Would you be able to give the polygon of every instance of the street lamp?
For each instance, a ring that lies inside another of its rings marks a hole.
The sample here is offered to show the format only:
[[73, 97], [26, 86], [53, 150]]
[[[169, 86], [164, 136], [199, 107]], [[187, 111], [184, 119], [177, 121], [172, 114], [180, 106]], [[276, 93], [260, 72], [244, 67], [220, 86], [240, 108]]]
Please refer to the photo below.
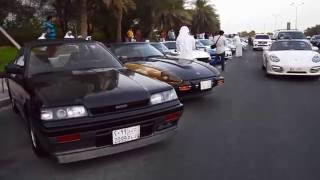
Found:
[[298, 7], [302, 6], [303, 4], [304, 6], [304, 2], [298, 3], [292, 2], [294, 3], [289, 4], [294, 7], [295, 7], [296, 11], [296, 18], [295, 25], [295, 29], [297, 29], [298, 17]]
[[277, 23], [278, 17], [281, 15], [279, 14], [272, 14], [272, 15], [275, 19], [274, 29], [277, 30]]

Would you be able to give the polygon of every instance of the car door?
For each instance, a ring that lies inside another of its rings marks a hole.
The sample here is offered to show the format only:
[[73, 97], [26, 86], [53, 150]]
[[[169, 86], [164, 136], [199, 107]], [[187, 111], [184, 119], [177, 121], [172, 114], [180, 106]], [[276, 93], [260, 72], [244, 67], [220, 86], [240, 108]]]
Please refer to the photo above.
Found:
[[16, 105], [18, 109], [21, 109], [24, 103], [24, 97], [26, 93], [26, 92], [24, 89], [24, 82], [25, 62], [25, 58], [24, 51], [22, 48], [18, 53], [17, 57], [16, 58], [12, 63], [12, 64], [18, 66], [20, 69], [21, 67], [21, 73], [15, 74], [17, 73], [10, 73], [9, 71], [8, 77], [8, 81], [7, 81], [10, 94], [12, 102]]

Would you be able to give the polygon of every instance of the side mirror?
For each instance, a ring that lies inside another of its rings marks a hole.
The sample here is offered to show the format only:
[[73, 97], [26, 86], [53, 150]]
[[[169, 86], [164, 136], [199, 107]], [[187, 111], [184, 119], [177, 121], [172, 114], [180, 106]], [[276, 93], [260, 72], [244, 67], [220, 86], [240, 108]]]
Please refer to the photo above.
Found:
[[312, 50], [314, 51], [318, 51], [320, 49], [318, 47], [314, 46], [312, 46]]
[[23, 72], [23, 71], [22, 67], [15, 64], [8, 64], [5, 68], [6, 74], [22, 74]]

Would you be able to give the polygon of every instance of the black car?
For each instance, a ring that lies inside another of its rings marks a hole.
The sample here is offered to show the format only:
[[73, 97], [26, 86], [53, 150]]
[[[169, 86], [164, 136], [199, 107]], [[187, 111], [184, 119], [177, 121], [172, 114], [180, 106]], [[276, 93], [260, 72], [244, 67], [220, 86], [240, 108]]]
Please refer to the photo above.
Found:
[[127, 68], [138, 73], [166, 82], [173, 86], [180, 97], [183, 98], [198, 95], [203, 95], [209, 93], [216, 86], [224, 84], [224, 79], [216, 68], [206, 63], [194, 60], [189, 60], [170, 57], [164, 55], [154, 47], [148, 43], [116, 43], [108, 45], [113, 53], [120, 58]]
[[320, 35], [316, 35], [312, 36], [311, 40], [310, 40], [313, 46], [315, 46], [320, 47]]
[[166, 139], [176, 132], [179, 119], [183, 110], [183, 106], [178, 99], [174, 89], [169, 85], [128, 70], [111, 54], [103, 44], [92, 41], [70, 40], [46, 40], [27, 43], [20, 51], [16, 59], [6, 67], [7, 79], [13, 109], [21, 115], [26, 122], [33, 150], [38, 156], [51, 155], [61, 163], [65, 163], [93, 158], [134, 149]]

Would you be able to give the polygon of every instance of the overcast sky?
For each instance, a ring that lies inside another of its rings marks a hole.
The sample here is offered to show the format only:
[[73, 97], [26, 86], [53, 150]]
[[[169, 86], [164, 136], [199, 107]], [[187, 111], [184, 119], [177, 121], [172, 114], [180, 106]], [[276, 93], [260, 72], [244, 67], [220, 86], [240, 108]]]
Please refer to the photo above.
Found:
[[273, 15], [279, 16], [277, 18], [277, 29], [282, 28], [286, 28], [286, 22], [291, 21], [291, 27], [294, 28], [295, 26], [295, 8], [289, 5], [293, 2], [295, 2], [298, 4], [303, 2], [305, 4], [298, 8], [298, 29], [304, 30], [308, 27], [313, 26], [320, 23], [320, 0], [253, 0], [208, 0], [214, 4], [220, 16], [222, 29], [227, 33], [234, 33], [246, 30], [254, 30], [257, 32], [272, 32], [275, 28], [275, 19], [276, 19]]

